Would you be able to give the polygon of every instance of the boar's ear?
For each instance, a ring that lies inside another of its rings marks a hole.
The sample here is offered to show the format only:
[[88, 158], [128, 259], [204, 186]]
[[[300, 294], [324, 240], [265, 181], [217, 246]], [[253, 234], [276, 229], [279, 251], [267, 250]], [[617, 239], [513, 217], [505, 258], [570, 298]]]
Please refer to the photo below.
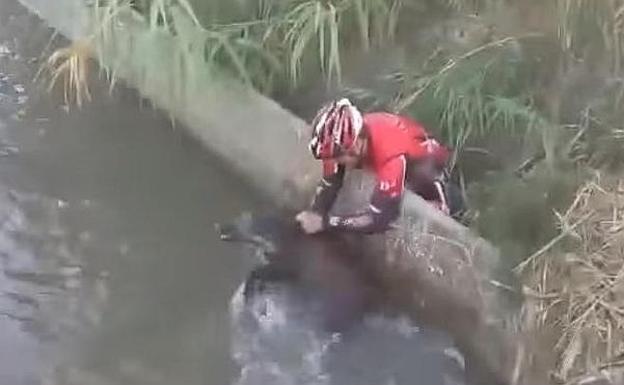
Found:
[[244, 212], [233, 221], [228, 223], [215, 223], [215, 230], [222, 241], [239, 242], [253, 242], [253, 218], [252, 214], [248, 212]]

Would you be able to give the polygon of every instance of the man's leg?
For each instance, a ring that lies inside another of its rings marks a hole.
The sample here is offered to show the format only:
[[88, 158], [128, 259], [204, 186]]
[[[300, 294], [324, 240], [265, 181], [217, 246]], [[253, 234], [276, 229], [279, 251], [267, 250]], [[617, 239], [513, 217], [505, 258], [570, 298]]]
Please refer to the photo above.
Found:
[[467, 209], [465, 201], [461, 190], [459, 186], [451, 181], [449, 181], [445, 184], [444, 188], [449, 208], [450, 214], [454, 219], [461, 223], [465, 214]]
[[446, 178], [443, 170], [436, 168], [431, 163], [413, 162], [409, 166], [406, 181], [406, 186], [412, 191], [448, 214], [456, 220], [460, 221], [466, 209], [462, 193], [459, 187]]

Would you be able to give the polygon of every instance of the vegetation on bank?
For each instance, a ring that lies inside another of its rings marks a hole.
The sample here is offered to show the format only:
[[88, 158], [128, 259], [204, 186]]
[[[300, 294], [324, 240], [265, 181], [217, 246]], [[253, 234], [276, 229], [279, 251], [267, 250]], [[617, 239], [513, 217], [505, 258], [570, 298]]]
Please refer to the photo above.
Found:
[[556, 217], [559, 223], [559, 234], [517, 266], [515, 270], [523, 280], [526, 297], [522, 311], [522, 326], [525, 331], [534, 333], [540, 350], [554, 350], [554, 360], [551, 370], [552, 379], [559, 383], [571, 383], [590, 374], [600, 378], [607, 372], [608, 381], [616, 385], [624, 381], [624, 269], [624, 181], [620, 178], [597, 175], [579, 188], [571, 204]]
[[[336, 93], [348, 93], [364, 106], [375, 106], [410, 114], [430, 127], [456, 148], [455, 177], [462, 183], [472, 206], [472, 226], [500, 247], [510, 268], [530, 254], [529, 262], [516, 271], [523, 284], [540, 300], [529, 303], [531, 330], [556, 329], [558, 359], [553, 371], [557, 380], [565, 383], [583, 372], [608, 367], [621, 357], [621, 303], [604, 299], [622, 290], [613, 233], [599, 224], [608, 220], [615, 229], [622, 222], [618, 209], [587, 211], [603, 192], [591, 178], [598, 169], [616, 176], [624, 159], [624, 114], [621, 108], [624, 95], [624, 0], [356, 0], [94, 0], [92, 37], [53, 54], [44, 70], [53, 84], [61, 82], [68, 103], [80, 104], [89, 98], [88, 79], [89, 58], [97, 58], [113, 87], [118, 69], [132, 63], [145, 82], [164, 81], [172, 91], [169, 97], [183, 104], [201, 77], [230, 76], [271, 96], [299, 94], [322, 82]], [[348, 60], [353, 54], [364, 58], [388, 47], [403, 48], [406, 56], [393, 71], [374, 73], [375, 86], [363, 86], [345, 80], [358, 64]], [[579, 287], [570, 285], [577, 273], [584, 275]], [[157, 57], [161, 44], [167, 44], [167, 57]]]

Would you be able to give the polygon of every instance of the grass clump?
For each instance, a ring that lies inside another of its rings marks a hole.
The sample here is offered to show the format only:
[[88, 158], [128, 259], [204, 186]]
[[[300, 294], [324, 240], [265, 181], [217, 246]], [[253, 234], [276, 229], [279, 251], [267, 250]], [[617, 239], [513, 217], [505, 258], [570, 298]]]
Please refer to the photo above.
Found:
[[523, 310], [524, 318], [523, 327], [545, 337], [553, 346], [553, 363], [550, 369], [553, 380], [558, 383], [572, 383], [580, 376], [624, 366], [624, 181], [616, 178], [598, 178], [584, 184], [577, 192], [574, 201], [563, 213], [557, 213], [560, 233], [514, 269], [521, 277], [527, 297]]

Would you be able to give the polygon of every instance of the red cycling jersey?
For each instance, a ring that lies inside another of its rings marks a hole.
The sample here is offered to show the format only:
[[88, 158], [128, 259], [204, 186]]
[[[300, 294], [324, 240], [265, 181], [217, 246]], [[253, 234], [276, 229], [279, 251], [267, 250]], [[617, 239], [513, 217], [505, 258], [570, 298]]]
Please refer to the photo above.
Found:
[[[371, 170], [376, 177], [377, 181], [368, 212], [351, 216], [341, 217], [336, 216], [326, 217], [326, 225], [330, 228], [371, 232], [382, 230], [399, 214], [400, 200], [404, 192], [406, 175], [408, 162], [422, 160], [433, 160], [441, 169], [449, 159], [449, 150], [432, 138], [420, 124], [404, 116], [381, 112], [367, 113], [363, 115], [367, 146], [363, 166]], [[323, 161], [323, 177], [312, 206], [315, 211], [326, 214], [333, 203], [342, 184], [345, 169], [332, 159]]]

